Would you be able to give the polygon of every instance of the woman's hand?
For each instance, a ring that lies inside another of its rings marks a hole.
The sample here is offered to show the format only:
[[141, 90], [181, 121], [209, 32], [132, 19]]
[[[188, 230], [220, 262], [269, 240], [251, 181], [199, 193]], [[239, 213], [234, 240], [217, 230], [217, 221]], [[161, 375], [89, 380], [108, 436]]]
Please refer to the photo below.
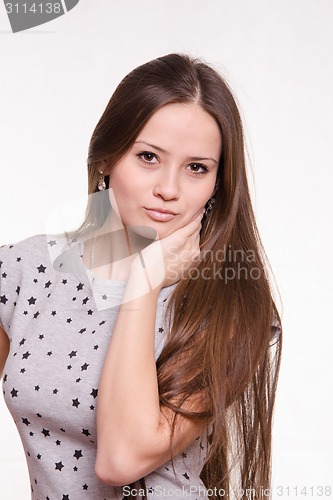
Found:
[[136, 283], [141, 282], [143, 293], [170, 285], [178, 281], [185, 275], [186, 271], [198, 256], [200, 253], [199, 243], [200, 237], [201, 223], [204, 211], [200, 211], [189, 223], [161, 240], [157, 240], [142, 250], [132, 263], [130, 278], [134, 276]]

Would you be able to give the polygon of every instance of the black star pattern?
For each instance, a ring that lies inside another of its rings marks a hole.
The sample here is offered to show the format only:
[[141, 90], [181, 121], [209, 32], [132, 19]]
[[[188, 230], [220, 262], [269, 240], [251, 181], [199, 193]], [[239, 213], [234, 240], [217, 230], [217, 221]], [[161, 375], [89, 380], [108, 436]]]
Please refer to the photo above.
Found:
[[33, 281], [33, 283], [36, 283], [34, 284], [38, 283], [38, 279], [35, 278]]
[[46, 281], [44, 288], [49, 288], [51, 285], [52, 284], [50, 280], [47, 282]]
[[7, 299], [6, 295], [2, 295], [1, 297], [0, 295], [0, 303], [2, 303], [6, 305], [7, 300], [8, 302], [8, 297]]
[[58, 447], [59, 446], [61, 445], [61, 441], [60, 440], [56, 440], [55, 443]]
[[91, 434], [88, 429], [82, 429], [82, 434], [84, 434], [86, 436], [90, 436]]
[[70, 351], [72, 352], [67, 355], [71, 358], [76, 356], [77, 352], [78, 351]]
[[72, 322], [72, 318], [67, 318], [66, 322], [70, 324]]
[[67, 368], [67, 370], [71, 370], [72, 369], [72, 365], [68, 365]]
[[48, 240], [48, 245], [50, 245], [52, 247], [57, 244], [56, 240], [50, 240], [49, 242]]
[[82, 454], [82, 450], [75, 450], [75, 452], [73, 456], [74, 457], [78, 460], [83, 456]]
[[18, 261], [16, 262], [21, 262], [22, 258], [20, 257], [19, 256], [16, 260]]
[[47, 268], [41, 264], [39, 267], [37, 267], [39, 273], [45, 273], [45, 271]]
[[88, 490], [88, 486], [89, 485], [85, 484], [81, 487], [83, 487], [83, 490]]
[[45, 437], [49, 437], [50, 435], [50, 431], [44, 428], [43, 429], [41, 432]]
[[78, 291], [79, 291], [83, 290], [83, 286], [85, 286], [81, 283], [78, 283], [80, 284], [76, 286], [77, 290]]
[[35, 386], [35, 391], [39, 391], [40, 390], [40, 386], [38, 385]]
[[33, 432], [29, 432], [29, 435], [32, 436], [35, 434]]
[[30, 421], [26, 418], [23, 418], [22, 416], [22, 420], [23, 424], [28, 425], [26, 426], [30, 425]]
[[83, 329], [80, 329], [78, 333], [82, 334], [83, 333], [86, 331], [86, 328], [81, 328]]
[[107, 300], [107, 295], [105, 294], [102, 295], [102, 300]]
[[42, 334], [40, 335], [39, 336], [40, 341], [41, 340], [44, 339], [44, 335]]
[[42, 415], [39, 413], [38, 413], [35, 415], [39, 418], [42, 418]]
[[94, 399], [97, 397], [98, 393], [98, 389], [96, 389], [92, 388], [92, 392], [90, 393], [91, 397], [92, 395]]
[[87, 312], [88, 315], [93, 315], [93, 310], [89, 309]]
[[54, 353], [52, 351], [48, 351], [47, 354], [47, 356], [50, 356]]
[[24, 311], [23, 314], [26, 315], [28, 314], [28, 311]]
[[99, 345], [94, 345], [94, 350], [97, 350], [99, 347]]
[[61, 462], [55, 463], [55, 470], [57, 470], [61, 471], [64, 466], [62, 462], [63, 461], [59, 461]]
[[54, 316], [58, 313], [54, 310], [54, 311], [51, 312], [51, 315]]
[[62, 500], [70, 500], [70, 498], [68, 494], [65, 495], [64, 493], [63, 496]]
[[25, 373], [26, 369], [25, 368], [21, 368], [23, 369], [20, 369], [20, 373]]
[[63, 279], [62, 282], [62, 284], [67, 284], [67, 279]]
[[87, 369], [89, 365], [90, 364], [84, 363], [81, 367], [81, 371], [83, 371], [87, 370]]
[[72, 301], [76, 301], [77, 299], [77, 297], [73, 297], [72, 300]]
[[24, 344], [26, 340], [24, 337], [20, 342], [19, 344], [20, 346]]
[[81, 380], [81, 378], [77, 378], [76, 381], [76, 383], [79, 383]]
[[76, 466], [73, 467], [74, 472], [77, 472], [78, 471], [78, 467]]
[[164, 328], [161, 327], [158, 329], [159, 333], [163, 333], [164, 332]]
[[7, 276], [6, 272], [5, 274], [4, 272], [2, 275], [2, 279], [3, 277], [5, 279]]
[[33, 305], [35, 304], [37, 299], [32, 296], [30, 297], [32, 298], [28, 299], [27, 298], [29, 305]]
[[21, 294], [20, 293], [20, 286], [17, 286], [16, 291], [17, 295]]
[[40, 460], [42, 457], [42, 455], [38, 453], [37, 455], [37, 459]]
[[83, 305], [87, 304], [87, 303], [89, 299], [88, 297], [85, 297], [82, 302]]
[[22, 359], [28, 359], [28, 357], [32, 354], [28, 351], [22, 355]]
[[185, 473], [181, 475], [183, 475], [185, 479], [189, 480], [190, 479], [187, 473], [185, 472]]
[[58, 389], [56, 387], [53, 391], [53, 394], [57, 394], [58, 393]]
[[79, 400], [78, 399], [77, 397], [76, 399], [72, 399], [72, 406], [78, 408], [80, 404]]
[[34, 315], [33, 317], [36, 319], [39, 315], [40, 314], [38, 310]]
[[100, 322], [99, 325], [100, 326], [104, 325], [106, 322], [105, 320], [104, 320]]

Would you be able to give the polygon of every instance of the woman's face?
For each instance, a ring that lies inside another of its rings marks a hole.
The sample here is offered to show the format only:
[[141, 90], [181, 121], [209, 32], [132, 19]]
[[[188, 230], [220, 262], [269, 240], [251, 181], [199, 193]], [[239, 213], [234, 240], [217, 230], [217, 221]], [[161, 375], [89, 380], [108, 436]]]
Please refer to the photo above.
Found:
[[153, 228], [161, 239], [184, 226], [201, 211], [214, 192], [222, 143], [220, 131], [214, 119], [198, 105], [192, 104], [169, 104], [163, 107], [153, 115], [139, 134], [134, 144], [128, 152], [110, 171], [110, 198], [112, 207], [117, 208], [124, 226], [141, 226]]

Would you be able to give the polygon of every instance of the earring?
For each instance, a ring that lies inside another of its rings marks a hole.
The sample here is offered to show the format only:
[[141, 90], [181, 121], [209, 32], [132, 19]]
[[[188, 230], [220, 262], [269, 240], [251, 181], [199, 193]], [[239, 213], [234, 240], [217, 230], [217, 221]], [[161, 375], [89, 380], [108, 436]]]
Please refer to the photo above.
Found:
[[106, 188], [105, 178], [102, 171], [99, 171], [100, 177], [99, 176], [98, 189], [100, 191], [104, 191]]
[[215, 198], [213, 197], [211, 197], [208, 201], [206, 205], [205, 216], [209, 216], [211, 211], [212, 211], [215, 201]]

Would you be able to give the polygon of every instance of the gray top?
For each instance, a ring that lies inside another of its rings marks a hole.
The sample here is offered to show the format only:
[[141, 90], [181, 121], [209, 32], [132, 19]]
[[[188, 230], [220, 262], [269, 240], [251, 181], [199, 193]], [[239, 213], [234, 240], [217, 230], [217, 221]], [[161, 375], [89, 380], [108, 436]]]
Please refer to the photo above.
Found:
[[[28, 465], [33, 500], [106, 500], [128, 498], [130, 492], [129, 488], [107, 486], [99, 481], [94, 472], [96, 452], [96, 406], [100, 374], [125, 286], [125, 282], [109, 281], [96, 278], [83, 266], [81, 245], [73, 245], [68, 252], [63, 252], [64, 240], [58, 237], [35, 236], [16, 244], [0, 248], [0, 324], [7, 333], [10, 340], [10, 352], [4, 369], [3, 388], [4, 398], [20, 433]], [[196, 498], [208, 495], [199, 477], [206, 455], [206, 438], [197, 438], [186, 451], [145, 477], [149, 498]], [[156, 360], [162, 350], [168, 326], [165, 319], [165, 308], [174, 286], [162, 288], [158, 300], [155, 331], [155, 350]]]

